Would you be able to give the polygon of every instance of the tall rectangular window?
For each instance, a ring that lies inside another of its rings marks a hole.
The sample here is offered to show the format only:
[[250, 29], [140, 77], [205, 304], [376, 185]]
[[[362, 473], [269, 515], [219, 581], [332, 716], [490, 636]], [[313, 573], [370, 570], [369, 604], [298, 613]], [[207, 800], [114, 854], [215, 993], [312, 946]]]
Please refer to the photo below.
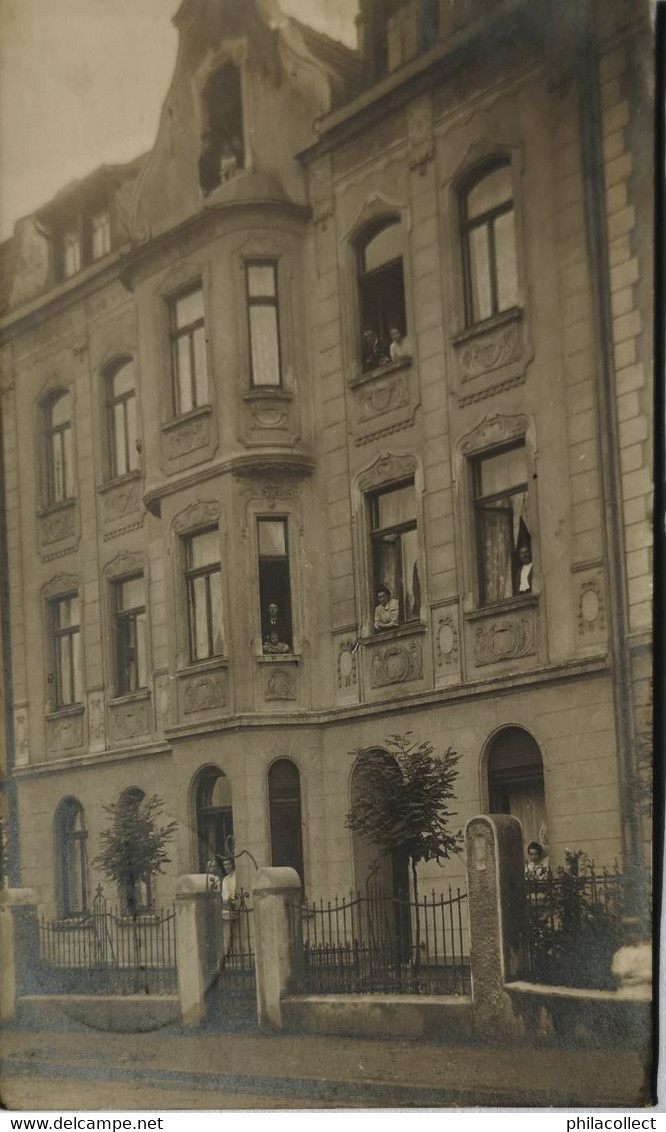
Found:
[[182, 415], [208, 402], [208, 384], [207, 355], [204, 316], [204, 294], [201, 285], [171, 300], [170, 306], [171, 334], [175, 408], [176, 415]]
[[114, 583], [115, 628], [116, 650], [116, 694], [121, 695], [131, 694], [147, 686], [146, 630], [145, 586], [143, 573]]
[[45, 406], [46, 478], [47, 505], [55, 505], [73, 498], [73, 476], [71, 398], [70, 393], [60, 392], [50, 399]]
[[107, 377], [107, 407], [111, 472], [113, 478], [124, 476], [138, 467], [139, 459], [137, 444], [137, 422], [134, 366], [130, 360], [115, 368]]
[[293, 643], [292, 626], [290, 576], [287, 519], [283, 518], [257, 519], [259, 588], [263, 652], [269, 655], [291, 652]]
[[190, 660], [194, 662], [223, 654], [222, 591], [219, 532], [217, 527], [187, 537], [185, 541]]
[[282, 381], [276, 261], [257, 261], [246, 264], [246, 274], [251, 364], [252, 386], [280, 386]]
[[473, 464], [473, 481], [480, 605], [489, 604], [507, 599], [532, 590], [532, 545], [527, 513], [527, 490], [528, 478], [525, 446], [522, 442], [509, 448], [478, 457]]
[[374, 628], [380, 631], [398, 624], [419, 619], [421, 610], [421, 590], [415, 492], [413, 480], [373, 492], [369, 497], [370, 513], [370, 531], [375, 605]]
[[515, 306], [518, 300], [518, 280], [511, 167], [508, 162], [502, 162], [476, 179], [468, 188], [463, 199], [463, 257], [465, 270], [467, 323], [472, 325]]
[[78, 595], [72, 595], [53, 600], [51, 608], [52, 622], [52, 642], [55, 673], [56, 706], [61, 707], [79, 703], [82, 699], [80, 641], [80, 608]]
[[111, 224], [110, 213], [106, 210], [102, 210], [92, 215], [91, 220], [91, 250], [92, 260], [97, 260], [110, 253], [111, 248]]

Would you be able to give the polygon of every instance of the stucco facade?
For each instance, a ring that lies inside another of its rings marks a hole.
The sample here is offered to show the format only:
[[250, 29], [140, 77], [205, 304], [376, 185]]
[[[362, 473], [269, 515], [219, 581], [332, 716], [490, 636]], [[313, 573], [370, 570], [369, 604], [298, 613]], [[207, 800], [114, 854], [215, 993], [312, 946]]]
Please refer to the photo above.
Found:
[[[300, 839], [307, 894], [330, 897], [365, 881], [344, 817], [350, 806], [354, 752], [405, 731], [460, 753], [456, 823], [499, 804], [513, 809], [559, 864], [566, 847], [581, 848], [600, 865], [634, 860], [649, 837], [638, 800], [641, 744], [649, 731], [651, 587], [651, 272], [648, 13], [621, 4], [459, 3], [435, 5], [362, 4], [359, 53], [348, 52], [261, 4], [187, 1], [176, 17], [181, 47], [153, 152], [126, 169], [103, 170], [19, 225], [6, 257], [12, 275], [2, 326], [2, 385], [13, 698], [13, 753], [21, 880], [50, 912], [63, 912], [62, 803], [76, 803], [87, 894], [100, 879], [92, 867], [106, 806], [129, 788], [159, 794], [180, 832], [152, 898], [170, 900], [177, 875], [199, 870], [213, 827], [265, 864], [282, 864]], [[100, 193], [110, 214], [109, 247], [59, 278], [53, 250], [71, 216], [99, 206]], [[109, 427], [110, 381], [125, 367], [133, 374], [137, 441], [120, 469]], [[122, 584], [142, 585], [140, 677], [137, 644], [119, 677]], [[367, 311], [389, 311], [403, 338], [403, 352], [364, 357]], [[227, 150], [206, 93], [222, 71], [242, 103]], [[196, 539], [215, 531], [219, 554], [202, 567], [220, 600], [196, 597]], [[492, 284], [485, 299], [473, 234], [493, 229]], [[422, 867], [423, 881], [435, 887], [465, 874], [463, 858]], [[370, 264], [383, 232], [396, 242], [389, 298], [381, 290], [387, 269]], [[471, 193], [501, 172], [504, 196], [475, 217]], [[288, 758], [299, 770], [286, 795], [269, 789], [270, 766]], [[376, 588], [391, 580], [396, 621], [377, 627]], [[65, 427], [66, 476], [53, 487], [52, 440]], [[208, 601], [208, 645], [199, 643], [191, 618]], [[178, 323], [187, 297], [197, 306], [196, 321]], [[280, 620], [271, 646], [267, 608], [274, 602]], [[401, 490], [401, 519], [381, 523]], [[488, 533], [493, 506], [509, 534]], [[513, 473], [509, 492], [483, 483]], [[531, 558], [523, 583], [519, 540]], [[498, 582], [502, 553], [514, 571]], [[64, 427], [53, 414], [57, 405], [70, 409]], [[184, 371], [194, 385], [173, 390]]]

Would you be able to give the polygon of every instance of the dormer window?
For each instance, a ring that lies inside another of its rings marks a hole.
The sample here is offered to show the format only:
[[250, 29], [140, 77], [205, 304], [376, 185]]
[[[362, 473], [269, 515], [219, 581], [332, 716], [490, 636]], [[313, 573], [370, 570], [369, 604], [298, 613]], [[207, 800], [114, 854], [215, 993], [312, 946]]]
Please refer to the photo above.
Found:
[[110, 210], [99, 199], [94, 205], [89, 204], [81, 206], [76, 211], [73, 206], [65, 215], [58, 216], [51, 221], [54, 228], [54, 275], [57, 283], [71, 278], [85, 268], [109, 254], [112, 250], [111, 237], [111, 219]]
[[69, 278], [81, 270], [81, 243], [80, 234], [78, 228], [73, 227], [64, 232], [62, 238], [62, 268], [64, 278]]
[[243, 116], [240, 73], [235, 65], [228, 62], [213, 72], [204, 88], [203, 103], [204, 130], [199, 161], [199, 174], [201, 190], [205, 196], [234, 176], [244, 165]]
[[91, 221], [91, 252], [93, 261], [97, 260], [110, 253], [111, 249], [111, 231], [110, 214], [108, 210], [104, 210], [93, 214]]

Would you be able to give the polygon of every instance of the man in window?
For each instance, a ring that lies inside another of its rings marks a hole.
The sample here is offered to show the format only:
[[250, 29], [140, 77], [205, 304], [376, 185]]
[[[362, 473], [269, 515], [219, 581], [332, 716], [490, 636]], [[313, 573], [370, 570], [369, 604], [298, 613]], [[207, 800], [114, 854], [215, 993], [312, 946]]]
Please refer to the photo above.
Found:
[[372, 327], [365, 327], [363, 333], [363, 371], [369, 371], [379, 367], [388, 363], [389, 359], [384, 350], [380, 342], [378, 335]]
[[280, 613], [278, 604], [272, 601], [268, 607], [268, 632], [263, 643], [263, 650], [265, 654], [282, 654], [290, 651], [290, 645], [280, 639], [279, 622]]
[[399, 625], [399, 604], [396, 598], [391, 598], [391, 592], [388, 586], [382, 585], [376, 589], [376, 604], [374, 618], [374, 626], [375, 630], [381, 630]]

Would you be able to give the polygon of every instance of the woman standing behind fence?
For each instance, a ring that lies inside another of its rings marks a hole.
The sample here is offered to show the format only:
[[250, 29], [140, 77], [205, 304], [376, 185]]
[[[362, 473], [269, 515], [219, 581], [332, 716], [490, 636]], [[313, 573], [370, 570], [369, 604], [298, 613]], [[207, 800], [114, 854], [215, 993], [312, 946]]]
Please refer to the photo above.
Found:
[[222, 875], [221, 889], [222, 911], [223, 944], [222, 957], [222, 965], [225, 965], [235, 948], [236, 940], [236, 925], [238, 921], [238, 901], [236, 893], [236, 884], [235, 863], [233, 857], [223, 857], [217, 853], [216, 861], [220, 867]]

